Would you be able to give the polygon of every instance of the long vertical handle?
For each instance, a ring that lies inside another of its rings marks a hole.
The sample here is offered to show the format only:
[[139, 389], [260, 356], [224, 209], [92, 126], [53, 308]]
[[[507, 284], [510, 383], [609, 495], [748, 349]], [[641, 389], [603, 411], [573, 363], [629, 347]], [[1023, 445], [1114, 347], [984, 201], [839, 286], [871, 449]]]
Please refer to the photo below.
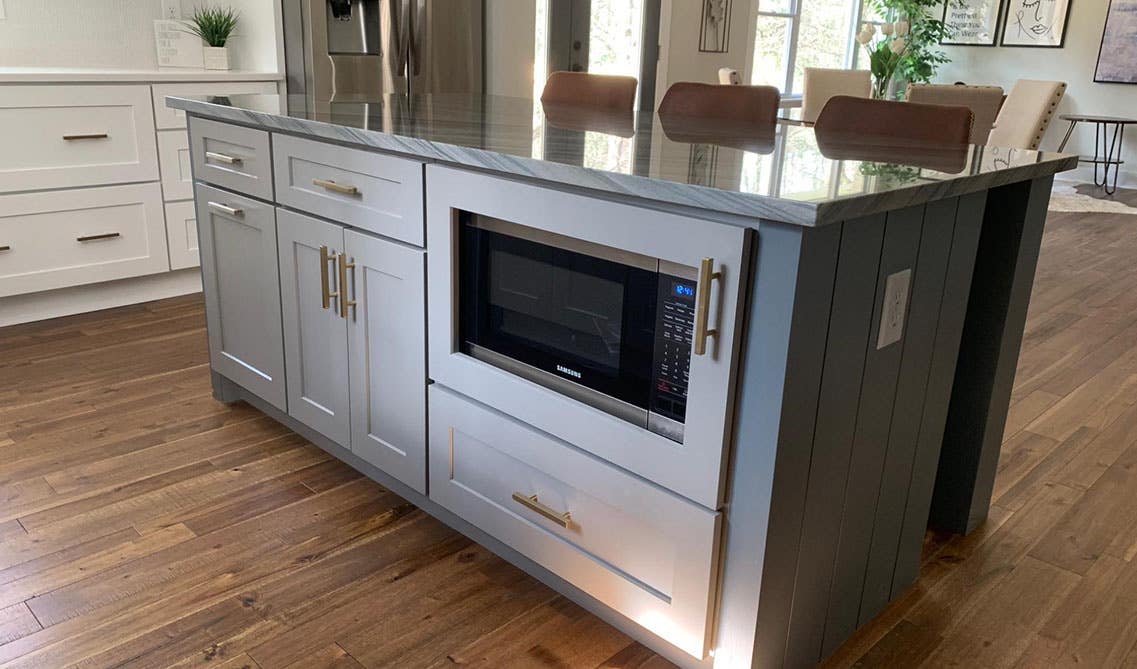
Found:
[[[320, 246], [320, 260], [321, 264], [320, 271], [321, 286], [322, 308], [326, 310], [330, 308], [332, 298], [339, 297], [341, 291], [332, 291], [330, 288], [330, 279], [328, 271], [328, 262], [336, 263], [336, 256], [329, 252], [328, 246]], [[342, 283], [340, 287], [342, 291]]]
[[408, 56], [410, 37], [410, 0], [389, 0], [391, 19], [390, 23], [392, 32], [391, 38], [394, 43], [391, 49], [394, 55], [394, 65], [395, 73], [400, 76], [408, 76]]
[[713, 272], [714, 262], [713, 258], [703, 258], [700, 265], [697, 290], [698, 294], [696, 301], [696, 316], [694, 332], [694, 353], [701, 356], [706, 353], [707, 346], [706, 342], [709, 337], [716, 337], [718, 333], [717, 329], [708, 329], [711, 288], [712, 282], [721, 278], [721, 272]]
[[341, 253], [338, 257], [339, 285], [340, 297], [339, 301], [340, 307], [340, 316], [346, 320], [349, 308], [353, 309], [352, 315], [353, 321], [356, 319], [357, 310], [355, 309], [357, 304], [356, 300], [349, 299], [347, 273], [349, 269], [353, 270], [352, 276], [353, 280], [352, 293], [354, 296], [354, 274], [355, 263], [349, 261], [346, 253]]
[[413, 69], [413, 73], [416, 77], [421, 74], [421, 66], [423, 58], [422, 52], [424, 39], [423, 34], [427, 22], [426, 13], [426, 0], [412, 0], [415, 5], [415, 13], [412, 19], [411, 32], [412, 37], [409, 47], [411, 59], [410, 65]]

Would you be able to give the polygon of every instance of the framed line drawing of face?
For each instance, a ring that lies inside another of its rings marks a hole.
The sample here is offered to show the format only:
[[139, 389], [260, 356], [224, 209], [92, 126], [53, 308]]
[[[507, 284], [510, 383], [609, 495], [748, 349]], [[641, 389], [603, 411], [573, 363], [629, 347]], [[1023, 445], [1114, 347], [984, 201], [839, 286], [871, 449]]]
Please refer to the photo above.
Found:
[[1072, 0], [1009, 0], [1005, 18], [1003, 23], [1001, 45], [1006, 46], [1061, 48], [1064, 44], [1065, 32]]
[[1094, 81], [1101, 83], [1122, 83], [1137, 84], [1137, 9], [1137, 0], [1111, 0], [1104, 28], [1095, 72]]
[[940, 44], [947, 45], [980, 46], [995, 46], [998, 38], [998, 25], [1004, 0], [945, 0], [944, 6], [943, 21], [951, 31], [951, 36], [943, 39]]

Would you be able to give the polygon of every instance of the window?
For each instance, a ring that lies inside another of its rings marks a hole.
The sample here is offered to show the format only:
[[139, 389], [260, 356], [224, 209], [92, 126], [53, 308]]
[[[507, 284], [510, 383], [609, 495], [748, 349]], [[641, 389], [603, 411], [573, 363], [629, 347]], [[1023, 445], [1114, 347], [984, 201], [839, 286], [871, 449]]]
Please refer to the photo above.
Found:
[[846, 68], [855, 67], [857, 63], [857, 44], [854, 38], [861, 20], [861, 0], [756, 0], [755, 31], [750, 83], [776, 86], [786, 95], [801, 94], [805, 67]]

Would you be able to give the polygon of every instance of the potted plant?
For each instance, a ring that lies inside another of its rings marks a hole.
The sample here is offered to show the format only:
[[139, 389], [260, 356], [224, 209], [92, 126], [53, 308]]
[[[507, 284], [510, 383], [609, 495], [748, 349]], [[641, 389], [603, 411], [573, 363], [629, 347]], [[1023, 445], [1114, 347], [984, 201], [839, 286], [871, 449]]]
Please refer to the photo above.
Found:
[[229, 7], [196, 7], [190, 19], [187, 23], [188, 31], [202, 39], [205, 44], [203, 51], [205, 69], [216, 70], [230, 70], [227, 42], [232, 37], [239, 18], [239, 12]]
[[[939, 65], [950, 61], [937, 47], [944, 38], [950, 37], [951, 29], [933, 11], [942, 10], [944, 0], [868, 0], [867, 4], [884, 20], [880, 25], [879, 34], [875, 25], [866, 23], [855, 39], [867, 49], [873, 81], [873, 96], [882, 99], [894, 99], [902, 97], [905, 83], [930, 83]], [[954, 4], [962, 0], [948, 0]]]

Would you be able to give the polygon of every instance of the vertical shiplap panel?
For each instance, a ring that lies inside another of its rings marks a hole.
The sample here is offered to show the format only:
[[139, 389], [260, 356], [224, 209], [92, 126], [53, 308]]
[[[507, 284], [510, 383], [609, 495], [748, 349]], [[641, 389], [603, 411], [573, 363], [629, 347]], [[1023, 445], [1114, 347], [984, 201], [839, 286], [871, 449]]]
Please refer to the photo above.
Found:
[[[846, 482], [843, 491], [844, 503], [822, 647], [822, 654], [828, 654], [856, 630], [881, 476], [895, 396], [904, 338], [881, 348], [876, 345], [885, 298], [886, 279], [893, 274], [915, 268], [925, 207], [921, 205], [888, 213], [879, 271], [875, 278], [876, 292], [871, 311], [871, 330], [868, 338], [862, 382], [852, 395], [860, 397]], [[840, 488], [840, 482], [833, 480], [830, 485]]]
[[902, 344], [903, 351], [874, 522], [858, 621], [861, 626], [878, 613], [890, 599], [900, 533], [912, 470], [935, 338], [954, 228], [958, 199], [936, 201], [927, 205], [917, 262], [912, 280], [910, 307]]
[[984, 215], [986, 192], [981, 192], [960, 197], [958, 206], [940, 309], [939, 320], [929, 372], [916, 449], [904, 512], [892, 588], [893, 596], [914, 582], [919, 570], [919, 563], [940, 454], [947, 412], [975, 260], [975, 255]]
[[837, 267], [817, 412], [817, 420], [809, 466], [796, 572], [792, 578], [793, 599], [786, 653], [786, 666], [805, 666], [820, 661], [825, 616], [830, 583], [828, 579], [836, 553], [843, 499], [869, 334], [885, 227], [885, 216], [883, 214], [845, 223]]

